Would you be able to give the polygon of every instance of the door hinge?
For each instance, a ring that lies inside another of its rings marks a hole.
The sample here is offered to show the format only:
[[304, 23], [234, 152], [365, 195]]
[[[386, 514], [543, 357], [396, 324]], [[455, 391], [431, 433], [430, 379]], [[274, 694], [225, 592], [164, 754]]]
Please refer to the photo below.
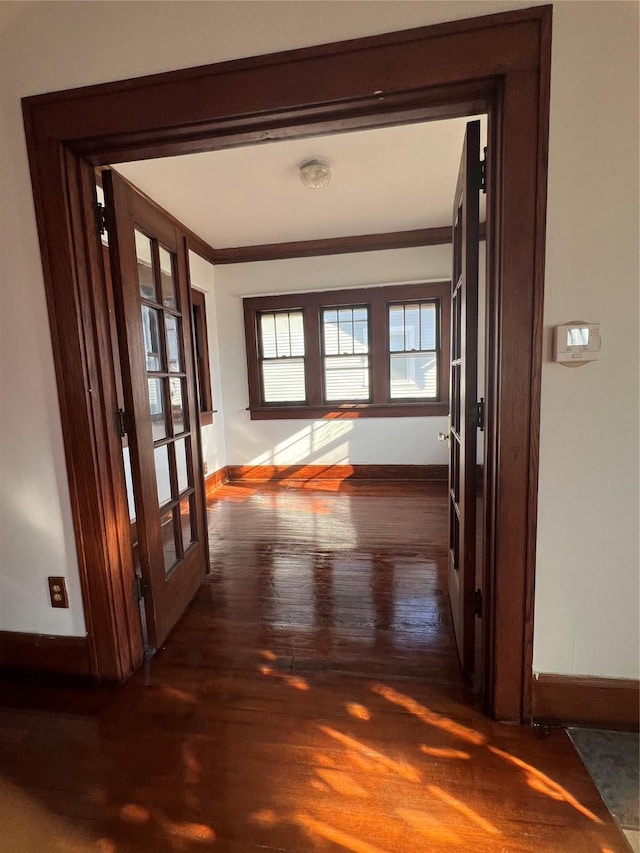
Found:
[[487, 148], [483, 148], [484, 158], [480, 162], [480, 184], [479, 189], [486, 195], [487, 189], [486, 171], [487, 161]]
[[97, 212], [97, 222], [99, 230], [100, 235], [106, 234], [108, 229], [107, 226], [106, 209], [104, 204], [97, 202], [96, 206]]
[[482, 590], [478, 588], [474, 591], [473, 602], [473, 612], [476, 617], [482, 618], [483, 612], [483, 603]]
[[125, 437], [129, 431], [129, 419], [128, 415], [124, 409], [120, 408], [117, 411], [119, 433], [121, 437]]
[[483, 397], [481, 400], [473, 405], [471, 413], [471, 426], [483, 431], [485, 428], [485, 402]]
[[134, 601], [138, 602], [144, 599], [145, 596], [148, 592], [148, 585], [146, 581], [141, 577], [136, 575], [133, 580], [132, 589]]

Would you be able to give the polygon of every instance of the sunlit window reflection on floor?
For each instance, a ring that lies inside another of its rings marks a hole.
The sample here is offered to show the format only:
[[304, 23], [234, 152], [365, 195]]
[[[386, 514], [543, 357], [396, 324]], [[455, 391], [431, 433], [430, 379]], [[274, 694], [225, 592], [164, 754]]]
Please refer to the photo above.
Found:
[[416, 717], [429, 725], [443, 730], [469, 743], [479, 745], [486, 742], [486, 737], [480, 733], [470, 728], [436, 713], [407, 696], [388, 686], [376, 684], [371, 690], [389, 701], [404, 708]]
[[593, 822], [601, 824], [602, 820], [580, 803], [562, 786], [537, 769], [526, 762], [494, 746], [489, 746], [490, 751], [525, 771], [528, 785], [535, 790], [553, 799], [566, 802], [583, 815]]
[[360, 704], [352, 702], [348, 702], [345, 707], [348, 713], [355, 718], [358, 719], [367, 721], [371, 719], [371, 713], [366, 707]]
[[321, 725], [319, 727], [325, 734], [339, 742], [348, 748], [362, 754], [385, 772], [390, 771], [407, 780], [413, 782], [420, 782], [421, 778], [418, 770], [406, 762], [398, 762], [369, 747], [363, 743], [329, 726]]

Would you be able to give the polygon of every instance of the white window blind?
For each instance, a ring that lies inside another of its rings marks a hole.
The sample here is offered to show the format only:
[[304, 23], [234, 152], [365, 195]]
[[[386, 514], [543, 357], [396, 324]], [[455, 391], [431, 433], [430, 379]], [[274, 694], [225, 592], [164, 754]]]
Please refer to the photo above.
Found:
[[369, 356], [369, 322], [368, 309], [365, 305], [332, 309], [324, 309], [322, 313], [324, 384], [326, 401], [355, 401], [370, 400]]
[[260, 339], [263, 395], [264, 403], [289, 402], [304, 402], [306, 398], [304, 363], [305, 347], [302, 311], [284, 311], [260, 314]]

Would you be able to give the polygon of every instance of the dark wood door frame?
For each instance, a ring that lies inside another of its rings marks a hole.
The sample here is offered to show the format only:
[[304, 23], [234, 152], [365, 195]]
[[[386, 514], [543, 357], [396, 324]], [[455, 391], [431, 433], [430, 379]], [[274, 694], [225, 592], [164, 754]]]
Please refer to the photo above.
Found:
[[64, 440], [92, 670], [97, 679], [121, 681], [131, 673], [143, 654], [138, 615], [131, 593], [133, 572], [117, 424], [117, 357], [109, 331], [107, 293], [95, 234], [94, 167], [111, 163], [429, 119], [489, 112], [487, 260], [487, 325], [486, 570], [485, 621], [487, 660], [485, 694], [488, 710], [500, 719], [517, 721], [530, 718], [542, 313], [551, 27], [551, 7], [524, 10], [27, 98], [23, 106], [58, 385]]

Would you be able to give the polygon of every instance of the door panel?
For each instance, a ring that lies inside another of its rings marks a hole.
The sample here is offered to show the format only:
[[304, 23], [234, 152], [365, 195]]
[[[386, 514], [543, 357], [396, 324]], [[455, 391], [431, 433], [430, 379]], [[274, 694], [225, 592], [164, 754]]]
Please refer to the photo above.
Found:
[[125, 403], [129, 450], [137, 519], [137, 531], [148, 645], [157, 649], [180, 617], [205, 575], [207, 541], [198, 435], [199, 425], [192, 346], [191, 315], [185, 242], [175, 225], [113, 171], [104, 170], [103, 179], [110, 233], [110, 254]]
[[475, 623], [474, 606], [476, 530], [477, 366], [479, 211], [479, 195], [481, 183], [480, 148], [480, 121], [472, 121], [467, 126], [454, 202], [453, 217], [452, 333], [451, 340], [451, 391], [449, 485], [449, 592], [458, 653], [464, 672], [473, 673]]

